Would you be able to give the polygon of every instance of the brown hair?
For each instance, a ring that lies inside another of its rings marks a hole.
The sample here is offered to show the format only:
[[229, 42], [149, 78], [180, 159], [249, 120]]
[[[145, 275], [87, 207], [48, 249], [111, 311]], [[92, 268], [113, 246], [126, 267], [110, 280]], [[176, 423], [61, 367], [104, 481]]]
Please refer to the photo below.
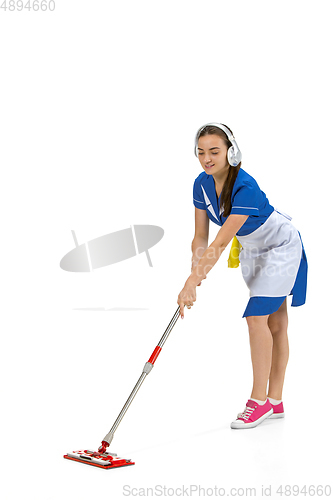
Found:
[[[221, 196], [220, 208], [224, 206], [223, 216], [226, 217], [230, 215], [231, 209], [231, 196], [234, 184], [239, 171], [241, 167], [241, 161], [236, 167], [230, 166], [229, 167], [228, 175], [223, 187], [222, 191]], [[200, 133], [198, 139], [202, 136], [209, 135], [217, 135], [222, 138], [222, 139], [228, 148], [232, 146], [232, 144], [229, 140], [225, 132], [221, 129], [215, 126], [208, 125]], [[233, 136], [233, 134], [230, 128], [225, 125], [230, 131]]]

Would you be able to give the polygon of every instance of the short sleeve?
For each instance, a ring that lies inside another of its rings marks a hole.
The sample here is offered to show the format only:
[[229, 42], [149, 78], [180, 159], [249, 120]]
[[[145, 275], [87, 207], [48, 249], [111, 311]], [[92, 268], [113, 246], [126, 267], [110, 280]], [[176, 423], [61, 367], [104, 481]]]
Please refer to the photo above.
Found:
[[193, 203], [195, 207], [202, 210], [206, 210], [206, 209], [203, 197], [203, 194], [200, 183], [197, 178], [194, 182], [193, 189]]
[[252, 184], [248, 182], [244, 182], [235, 193], [232, 200], [232, 206], [230, 214], [237, 214], [246, 215], [259, 216], [259, 209], [260, 191], [259, 187]]

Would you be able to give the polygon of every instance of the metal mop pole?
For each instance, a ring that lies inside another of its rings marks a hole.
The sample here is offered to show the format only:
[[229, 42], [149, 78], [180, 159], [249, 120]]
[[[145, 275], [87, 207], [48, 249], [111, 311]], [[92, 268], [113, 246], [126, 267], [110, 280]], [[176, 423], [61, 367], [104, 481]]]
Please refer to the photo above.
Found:
[[110, 444], [114, 436], [114, 434], [121, 421], [129, 407], [138, 391], [146, 377], [152, 369], [157, 358], [161, 351], [163, 346], [167, 339], [179, 317], [180, 313], [180, 307], [178, 307], [168, 326], [156, 347], [155, 348], [149, 359], [145, 364], [142, 373], [139, 378], [135, 386], [123, 407], [112, 427], [109, 432], [104, 438], [101, 445], [98, 450], [100, 453], [104, 453], [106, 449]]

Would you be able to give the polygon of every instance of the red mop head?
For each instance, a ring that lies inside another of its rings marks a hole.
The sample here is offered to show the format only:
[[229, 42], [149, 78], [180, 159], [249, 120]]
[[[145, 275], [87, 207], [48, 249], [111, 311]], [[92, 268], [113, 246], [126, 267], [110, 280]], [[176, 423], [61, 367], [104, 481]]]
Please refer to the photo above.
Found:
[[68, 453], [64, 456], [64, 458], [75, 461], [94, 466], [105, 469], [108, 469], [126, 466], [136, 464], [129, 459], [119, 457], [114, 453], [101, 452], [102, 445], [97, 453], [89, 450], [81, 450]]
[[104, 453], [106, 452], [106, 448], [109, 447], [109, 443], [108, 442], [103, 440], [102, 443], [98, 449], [99, 454], [100, 453]]

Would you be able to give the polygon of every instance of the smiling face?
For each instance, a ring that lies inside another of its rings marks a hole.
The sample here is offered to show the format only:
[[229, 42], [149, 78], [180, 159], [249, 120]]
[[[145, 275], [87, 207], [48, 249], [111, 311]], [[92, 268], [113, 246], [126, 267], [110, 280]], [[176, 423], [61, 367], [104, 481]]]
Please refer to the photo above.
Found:
[[205, 135], [200, 137], [198, 141], [198, 157], [201, 165], [207, 174], [211, 174], [217, 177], [224, 176], [228, 171], [230, 166], [228, 162], [227, 155], [228, 147], [220, 136], [213, 134], [209, 135]]

